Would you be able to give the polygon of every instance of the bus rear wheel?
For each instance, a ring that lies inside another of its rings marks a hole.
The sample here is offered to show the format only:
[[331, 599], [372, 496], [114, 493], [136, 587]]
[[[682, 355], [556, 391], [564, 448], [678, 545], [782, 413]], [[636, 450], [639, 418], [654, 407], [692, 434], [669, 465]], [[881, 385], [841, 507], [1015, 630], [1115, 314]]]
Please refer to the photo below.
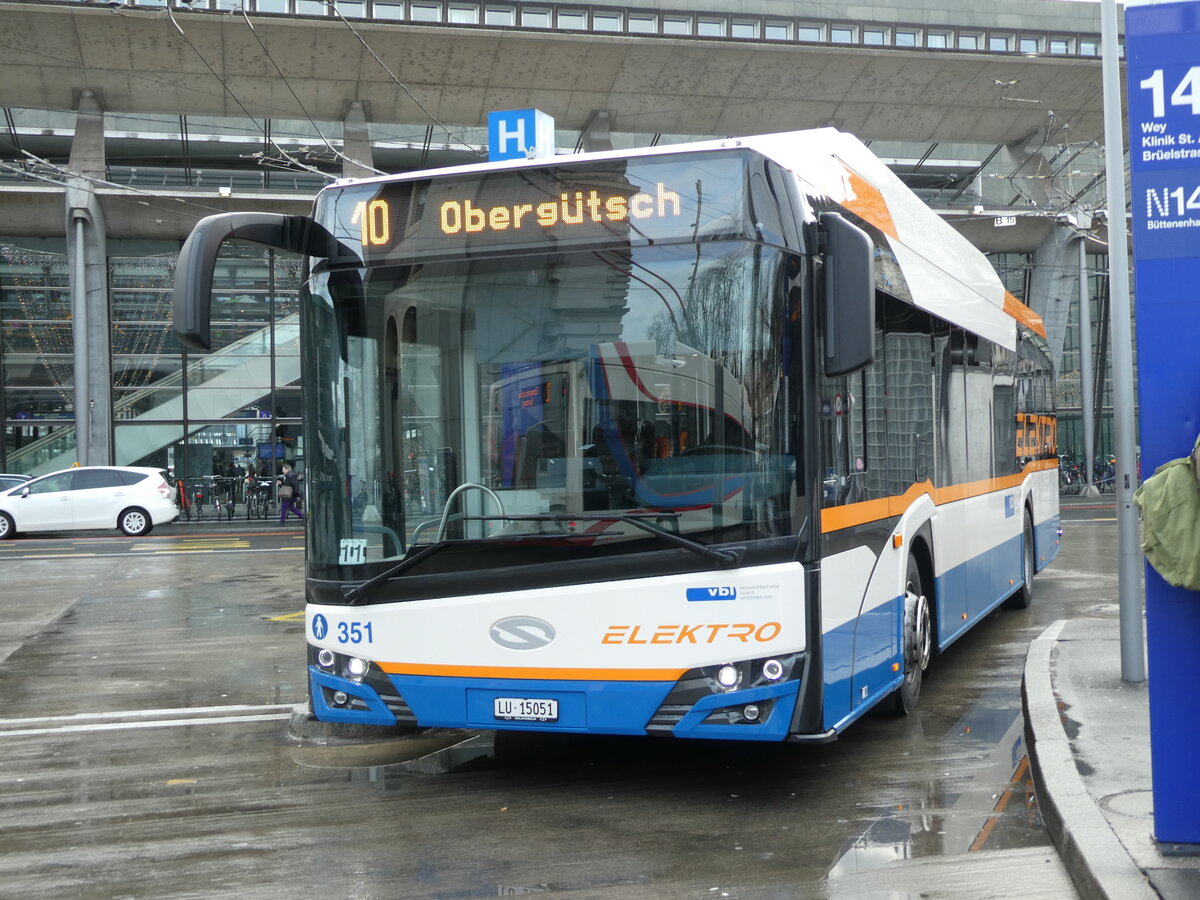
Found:
[[899, 715], [909, 715], [917, 708], [924, 674], [932, 654], [932, 620], [929, 601], [923, 589], [920, 569], [914, 557], [910, 556], [908, 560], [904, 597], [903, 648], [903, 681], [894, 696], [894, 710]]
[[1022, 557], [1022, 569], [1023, 583], [1019, 590], [1009, 597], [1005, 602], [1005, 607], [1009, 609], [1025, 609], [1030, 607], [1033, 601], [1033, 580], [1035, 571], [1034, 546], [1034, 531], [1030, 513], [1027, 509], [1024, 516], [1024, 523]]

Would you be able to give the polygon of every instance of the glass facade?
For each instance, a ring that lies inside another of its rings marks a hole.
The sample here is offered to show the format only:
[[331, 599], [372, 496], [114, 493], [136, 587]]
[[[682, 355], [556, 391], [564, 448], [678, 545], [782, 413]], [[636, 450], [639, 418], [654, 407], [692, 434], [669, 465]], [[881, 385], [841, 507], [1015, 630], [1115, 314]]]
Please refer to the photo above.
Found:
[[[1079, 464], [1083, 463], [1084, 443], [1082, 411], [1085, 403], [1090, 403], [1094, 411], [1093, 446], [1095, 456], [1103, 460], [1110, 458], [1115, 451], [1114, 414], [1109, 322], [1108, 256], [1089, 257], [1088, 282], [1092, 358], [1093, 390], [1091, 398], [1084, 398], [1081, 386], [1080, 302], [1078, 292], [1070, 298], [1070, 307], [1058, 377], [1059, 435], [1060, 452]], [[1131, 333], [1136, 348], [1136, 318], [1131, 318]], [[1135, 354], [1134, 382], [1137, 382]]]
[[[0, 394], [5, 416], [5, 451], [18, 450], [69, 426], [74, 420], [72, 308], [64, 240], [33, 241], [0, 243], [0, 371]], [[67, 441], [58, 440], [64, 452], [74, 452], [74, 435]], [[15, 470], [4, 460], [0, 461], [0, 470]]]
[[[818, 24], [810, 19], [785, 18], [791, 4], [757, 4], [771, 11], [739, 9], [735, 20], [720, 14], [722, 4], [716, 4], [717, 13], [709, 14], [714, 3], [696, 3], [691, 15], [677, 10], [663, 11], [660, 32], [657, 12], [633, 6], [613, 9], [614, 4], [590, 6], [569, 0], [539, 3], [435, 0], [174, 0], [172, 7], [200, 15], [239, 12], [310, 17], [360, 19], [428, 25], [450, 25], [482, 27], [520, 27], [603, 33], [660, 34], [716, 39], [827, 41], [831, 43], [860, 43], [865, 46], [920, 47], [919, 31], [913, 23], [896, 22], [899, 27], [862, 27], [832, 17]], [[1086, 56], [1099, 56], [1099, 34], [1064, 35], [1033, 31], [985, 35], [977, 25], [958, 28], [948, 25], [931, 33], [923, 46], [933, 49], [985, 50], [993, 53], [1038, 52], [1048, 40], [1050, 53]], [[168, 0], [109, 0], [107, 6], [164, 7]], [[834, 16], [848, 14], [826, 3], [823, 10]]]
[[[215, 285], [212, 354], [187, 353], [170, 333], [171, 291], [179, 241], [130, 241], [114, 228], [107, 243], [112, 414], [114, 463], [172, 465], [181, 473], [213, 474], [229, 464], [303, 457], [295, 300], [301, 262], [251, 245], [230, 248]], [[881, 47], [1008, 53], [1096, 54], [1096, 34], [1067, 31], [992, 30], [950, 22], [931, 30], [908, 23], [857, 22], [831, 17], [794, 18], [782, 10], [761, 13], [681, 4], [669, 11], [558, 2], [517, 3], [464, 0], [245, 0], [198, 0], [185, 4], [191, 15], [222, 15], [236, 7], [273, 15], [341, 16], [463, 28], [518, 27], [694, 39], [816, 42]], [[179, 114], [105, 111], [107, 182], [146, 194], [216, 192], [222, 198], [257, 190], [287, 195], [299, 206], [342, 170], [331, 146], [341, 146], [342, 122], [190, 114], [185, 108]], [[0, 471], [36, 472], [75, 461], [74, 336], [65, 240], [0, 236], [0, 406], [4, 427]], [[1024, 204], [1022, 173], [991, 145], [876, 141], [871, 148], [935, 209], [1014, 208]], [[0, 131], [10, 149], [0, 149], [0, 180], [9, 185], [42, 184], [62, 178], [75, 130], [73, 111], [6, 108]], [[369, 122], [374, 165], [387, 172], [452, 165], [486, 144], [486, 129], [474, 124], [442, 131], [422, 122]], [[1069, 144], [1045, 148], [1060, 195], [1086, 209], [1104, 206], [1101, 150]], [[1068, 417], [1080, 407], [1068, 384], [1078, 378], [1077, 311], [1073, 311], [1065, 341], [1060, 404]], [[706, 135], [613, 132], [616, 148], [673, 143]], [[996, 259], [1012, 293], [1024, 300], [1028, 258]], [[306, 167], [287, 167], [274, 148], [308, 162]], [[572, 147], [580, 133], [559, 129], [559, 146]], [[50, 163], [35, 166], [14, 149], [23, 148]], [[166, 0], [128, 0], [134, 6], [162, 5]], [[1066, 425], [1062, 443], [1070, 447], [1073, 432]]]
[[[297, 301], [301, 263], [298, 258], [250, 244], [228, 244], [214, 280], [212, 353], [196, 353], [181, 346], [171, 331], [172, 293], [178, 246], [173, 243], [110, 241], [108, 263], [109, 323], [115, 465], [158, 465], [183, 478], [228, 474], [238, 467], [273, 471], [283, 459], [303, 463]], [[4, 439], [0, 470], [36, 473], [70, 466], [75, 460], [73, 332], [67, 261], [62, 241], [0, 241], [0, 364], [4, 418]]]

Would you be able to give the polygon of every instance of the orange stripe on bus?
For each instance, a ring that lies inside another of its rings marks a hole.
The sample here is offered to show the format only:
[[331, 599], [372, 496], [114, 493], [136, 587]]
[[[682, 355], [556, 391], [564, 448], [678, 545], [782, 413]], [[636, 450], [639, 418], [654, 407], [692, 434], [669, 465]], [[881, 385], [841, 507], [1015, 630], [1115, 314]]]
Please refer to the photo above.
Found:
[[1030, 330], [1045, 339], [1047, 335], [1043, 319], [1029, 307], [1023, 303], [1006, 290], [1004, 300], [1004, 311]]
[[843, 206], [894, 239], [898, 239], [896, 228], [886, 202], [880, 190], [844, 163], [839, 160], [848, 177], [849, 185], [853, 195], [842, 202]]
[[1018, 487], [1030, 472], [1058, 468], [1058, 459], [1030, 461], [1019, 474], [938, 488], [934, 488], [929, 480], [912, 485], [904, 494], [836, 507], [821, 510], [821, 533], [827, 533], [901, 516], [921, 495], [929, 495], [936, 506]]
[[387, 674], [469, 678], [532, 679], [547, 680], [586, 681], [600, 680], [619, 681], [677, 681], [688, 669], [627, 669], [579, 668], [502, 667], [422, 664], [395, 662], [377, 662], [378, 666]]

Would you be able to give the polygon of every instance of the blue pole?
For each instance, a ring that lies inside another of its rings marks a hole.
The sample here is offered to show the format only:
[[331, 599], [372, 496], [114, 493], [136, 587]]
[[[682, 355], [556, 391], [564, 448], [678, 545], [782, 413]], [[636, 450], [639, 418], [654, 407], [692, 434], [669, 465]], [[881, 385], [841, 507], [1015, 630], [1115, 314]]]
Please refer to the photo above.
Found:
[[[1126, 9], [1126, 46], [1130, 139], [1131, 193], [1137, 309], [1141, 441], [1144, 475], [1168, 460], [1188, 455], [1200, 430], [1200, 356], [1191, 346], [1200, 333], [1200, 0]], [[1200, 853], [1200, 704], [1195, 661], [1200, 651], [1200, 593], [1168, 585], [1150, 566], [1145, 567], [1152, 776], [1155, 836], [1164, 852]]]

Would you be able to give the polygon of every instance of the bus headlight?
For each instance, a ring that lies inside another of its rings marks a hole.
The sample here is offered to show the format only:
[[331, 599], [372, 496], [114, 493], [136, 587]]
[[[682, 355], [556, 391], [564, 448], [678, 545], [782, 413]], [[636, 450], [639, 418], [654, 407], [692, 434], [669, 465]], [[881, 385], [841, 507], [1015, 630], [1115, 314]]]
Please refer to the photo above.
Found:
[[740, 680], [740, 673], [735, 665], [727, 664], [720, 667], [716, 674], [716, 680], [721, 687], [727, 690], [731, 690], [737, 686]]
[[321, 649], [317, 655], [317, 660], [320, 667], [331, 670], [335, 663], [336, 655], [331, 649]]
[[355, 657], [348, 657], [346, 664], [346, 670], [348, 674], [353, 680], [361, 682], [369, 668], [369, 663], [366, 659]]
[[782, 662], [777, 659], [772, 658], [765, 661], [762, 666], [762, 675], [763, 679], [769, 682], [777, 682], [785, 675], [785, 668]]

